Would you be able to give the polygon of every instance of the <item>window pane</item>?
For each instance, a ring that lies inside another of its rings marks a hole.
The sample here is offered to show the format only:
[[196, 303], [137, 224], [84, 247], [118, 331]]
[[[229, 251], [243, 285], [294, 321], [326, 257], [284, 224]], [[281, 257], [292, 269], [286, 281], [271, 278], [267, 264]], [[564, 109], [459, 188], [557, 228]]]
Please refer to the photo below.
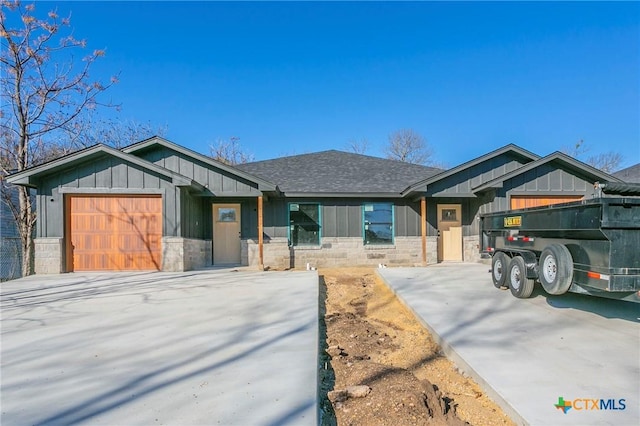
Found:
[[389, 203], [372, 203], [364, 205], [364, 212], [365, 244], [393, 244], [393, 204]]
[[392, 241], [392, 230], [390, 225], [375, 224], [373, 225], [368, 225], [368, 229], [365, 230], [365, 240], [367, 244], [390, 244]]
[[314, 222], [317, 223], [319, 222], [319, 205], [317, 204], [303, 204], [299, 206], [300, 212], [301, 213], [305, 215], [309, 220]]
[[234, 208], [219, 208], [218, 211], [218, 221], [221, 222], [236, 222], [236, 209]]
[[442, 216], [441, 220], [444, 221], [457, 221], [457, 218], [456, 209], [442, 209]]
[[293, 225], [291, 235], [293, 245], [319, 245], [319, 226], [316, 224], [308, 224], [304, 225]]
[[291, 242], [294, 246], [299, 245], [320, 245], [319, 204], [290, 204], [290, 213], [289, 211], [290, 226]]

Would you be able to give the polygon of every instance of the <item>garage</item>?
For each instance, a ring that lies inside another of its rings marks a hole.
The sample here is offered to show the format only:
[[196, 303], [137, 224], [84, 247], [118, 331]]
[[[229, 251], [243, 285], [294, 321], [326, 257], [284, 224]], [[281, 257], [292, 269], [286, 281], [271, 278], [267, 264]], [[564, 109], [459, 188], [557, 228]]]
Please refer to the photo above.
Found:
[[137, 195], [133, 196], [123, 195], [114, 196], [86, 195], [69, 195], [66, 200], [66, 227], [67, 243], [66, 247], [67, 271], [80, 271], [161, 270], [162, 207], [162, 198], [158, 196]]
[[511, 196], [510, 206], [511, 210], [515, 209], [535, 207], [577, 201], [583, 199], [582, 195], [543, 196], [535, 195], [534, 196], [528, 195], [526, 196], [518, 195]]

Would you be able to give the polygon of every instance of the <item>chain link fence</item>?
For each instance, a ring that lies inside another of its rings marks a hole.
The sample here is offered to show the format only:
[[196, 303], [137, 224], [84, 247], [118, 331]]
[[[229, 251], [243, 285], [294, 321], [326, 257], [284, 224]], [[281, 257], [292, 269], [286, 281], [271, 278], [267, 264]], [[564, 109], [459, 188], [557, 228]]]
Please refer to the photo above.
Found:
[[18, 237], [3, 237], [0, 241], [0, 282], [2, 282], [22, 277], [21, 276], [22, 268], [22, 252], [21, 239]]
[[0, 282], [6, 281], [22, 277], [22, 246], [17, 224], [14, 216], [12, 212], [13, 208], [11, 206], [19, 206], [18, 192], [15, 186], [7, 185], [3, 177], [0, 174]]

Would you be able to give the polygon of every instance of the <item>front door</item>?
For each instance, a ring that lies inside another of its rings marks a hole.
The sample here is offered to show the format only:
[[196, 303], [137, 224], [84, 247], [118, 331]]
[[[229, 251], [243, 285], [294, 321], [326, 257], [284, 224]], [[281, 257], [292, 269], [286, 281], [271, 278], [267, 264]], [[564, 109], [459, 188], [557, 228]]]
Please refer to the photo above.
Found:
[[241, 263], [241, 228], [240, 226], [241, 212], [240, 204], [213, 204], [213, 265], [236, 265]]
[[462, 231], [461, 208], [461, 204], [441, 204], [437, 205], [438, 227], [438, 261], [463, 261], [462, 250]]

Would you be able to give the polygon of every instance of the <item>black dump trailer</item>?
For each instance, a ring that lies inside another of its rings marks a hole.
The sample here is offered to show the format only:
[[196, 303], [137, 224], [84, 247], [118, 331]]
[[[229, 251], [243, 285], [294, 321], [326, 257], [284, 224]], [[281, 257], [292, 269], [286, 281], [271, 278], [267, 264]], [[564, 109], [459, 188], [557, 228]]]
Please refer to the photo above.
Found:
[[537, 280], [548, 294], [557, 295], [569, 292], [640, 302], [640, 184], [595, 183], [597, 198], [555, 205], [484, 214], [480, 216], [481, 238], [481, 252], [492, 255], [491, 275], [494, 285], [499, 288], [508, 287], [516, 298], [528, 298], [531, 294]]

